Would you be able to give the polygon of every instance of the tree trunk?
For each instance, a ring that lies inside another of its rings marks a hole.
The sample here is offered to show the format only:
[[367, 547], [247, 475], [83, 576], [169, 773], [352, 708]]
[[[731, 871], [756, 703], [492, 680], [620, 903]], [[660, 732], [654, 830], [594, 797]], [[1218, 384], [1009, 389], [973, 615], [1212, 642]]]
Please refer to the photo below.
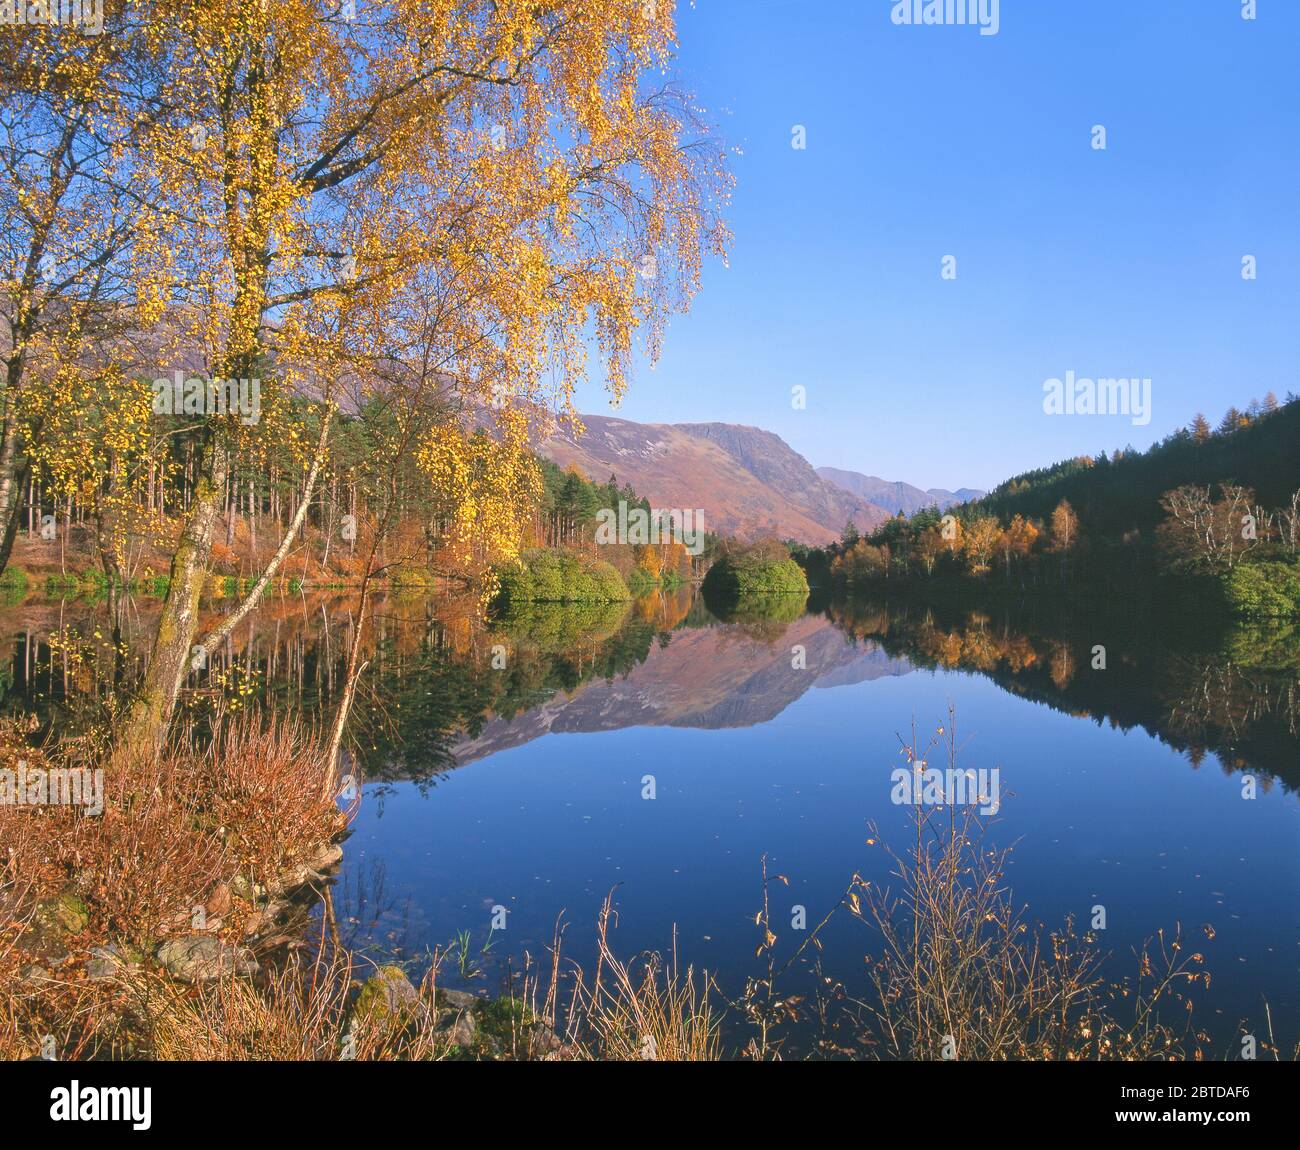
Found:
[[123, 746], [148, 753], [160, 752], [179, 692], [190, 667], [191, 647], [197, 628], [199, 603], [208, 569], [214, 530], [222, 509], [226, 484], [227, 454], [213, 432], [200, 454], [191, 509], [171, 564], [169, 586], [162, 604], [155, 640], [140, 693], [129, 710], [120, 740]]
[[0, 573], [7, 567], [16, 535], [20, 525], [24, 488], [29, 478], [29, 466], [19, 461], [19, 443], [16, 382], [22, 369], [11, 361], [7, 373], [9, 380], [5, 398], [3, 424], [0, 428], [0, 532]]

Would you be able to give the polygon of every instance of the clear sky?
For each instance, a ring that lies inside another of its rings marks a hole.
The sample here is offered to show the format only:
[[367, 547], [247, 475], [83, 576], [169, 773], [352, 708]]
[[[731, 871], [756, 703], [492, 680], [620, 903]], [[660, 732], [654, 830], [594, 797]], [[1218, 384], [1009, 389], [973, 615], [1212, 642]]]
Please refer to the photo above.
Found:
[[[1300, 391], [1300, 0], [1259, 0], [1256, 20], [1241, 19], [1241, 0], [1000, 0], [998, 34], [983, 37], [975, 27], [894, 25], [892, 0], [698, 0], [679, 2], [680, 74], [738, 148], [731, 266], [711, 265], [691, 315], [674, 319], [658, 369], [641, 368], [617, 415], [648, 422], [727, 421], [770, 428], [817, 465], [838, 466], [929, 487], [990, 486], [1017, 472], [1074, 455], [1152, 443], [1203, 411], [1212, 420], [1266, 392]], [[1125, 416], [1047, 416], [1043, 409], [1043, 382], [1071, 371], [1082, 377], [1150, 377], [1153, 418], [1141, 427]], [[595, 385], [579, 394], [582, 410], [609, 413], [607, 398]], [[1258, 258], [1258, 279], [1241, 278], [1245, 254]], [[957, 279], [941, 279], [941, 260], [956, 256]], [[795, 384], [807, 388], [806, 410], [790, 405]], [[793, 126], [806, 128], [806, 150], [792, 148]], [[1096, 124], [1106, 127], [1106, 150], [1091, 146]]]

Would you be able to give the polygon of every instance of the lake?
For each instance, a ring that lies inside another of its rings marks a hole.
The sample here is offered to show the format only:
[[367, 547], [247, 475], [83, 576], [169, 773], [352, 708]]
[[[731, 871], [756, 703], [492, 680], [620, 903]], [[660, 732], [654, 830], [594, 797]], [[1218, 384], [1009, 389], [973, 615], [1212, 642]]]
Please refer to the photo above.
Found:
[[[1203, 954], [1212, 980], [1195, 991], [1196, 1021], [1229, 1056], [1242, 1029], [1263, 1035], [1265, 1002], [1284, 1049], [1299, 1037], [1300, 782], [1300, 635], [1165, 616], [1146, 607], [1083, 608], [1071, 603], [924, 604], [908, 601], [768, 604], [724, 621], [687, 589], [625, 606], [544, 609], [488, 626], [457, 600], [389, 597], [378, 606], [367, 691], [357, 713], [363, 793], [332, 899], [346, 939], [374, 955], [411, 959], [463, 937], [477, 976], [456, 981], [493, 991], [524, 955], [543, 956], [562, 920], [565, 956], [590, 965], [600, 903], [616, 887], [614, 948], [624, 957], [652, 949], [708, 969], [730, 995], [758, 970], [755, 954], [762, 860], [789, 881], [771, 886], [772, 920], [783, 956], [803, 937], [792, 925], [798, 906], [815, 926], [855, 875], [888, 886], [891, 866], [884, 844], [907, 848], [912, 809], [892, 801], [914, 723], [923, 747], [954, 714], [961, 769], [998, 772], [1000, 808], [987, 822], [991, 844], [1014, 847], [1005, 877], [1034, 922], [1092, 928], [1114, 978], [1136, 972], [1135, 949], [1161, 929]], [[71, 600], [5, 607], [5, 633], [14, 639], [4, 698], [66, 728], [95, 721], [96, 709], [138, 661], [152, 605]], [[352, 619], [347, 598], [268, 598], [186, 693], [197, 712], [232, 682], [249, 681], [278, 708], [314, 713], [335, 694]], [[861, 988], [864, 958], [878, 943], [861, 924], [840, 917], [826, 929], [820, 976]], [[800, 962], [790, 978], [812, 979]]]

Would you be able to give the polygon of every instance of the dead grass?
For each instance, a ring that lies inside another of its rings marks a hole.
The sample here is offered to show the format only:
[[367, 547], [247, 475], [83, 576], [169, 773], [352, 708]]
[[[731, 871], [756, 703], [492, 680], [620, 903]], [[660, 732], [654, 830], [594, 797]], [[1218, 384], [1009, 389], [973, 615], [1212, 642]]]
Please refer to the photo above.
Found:
[[[28, 746], [23, 725], [0, 726], [0, 763], [11, 768], [21, 759], [31, 767], [82, 767], [103, 770], [104, 811], [94, 816], [69, 807], [0, 805], [0, 1056], [24, 1056], [37, 1052], [43, 1035], [52, 1035], [60, 1057], [80, 1055], [115, 1056], [135, 1052], [139, 1042], [131, 1012], [136, 1005], [115, 980], [86, 981], [82, 975], [93, 948], [110, 944], [132, 957], [143, 958], [167, 935], [192, 933], [197, 912], [240, 874], [270, 888], [278, 875], [308, 859], [345, 828], [346, 818], [322, 792], [323, 750], [292, 718], [262, 724], [247, 713], [221, 717], [213, 737], [203, 746], [186, 731], [157, 762], [122, 755], [93, 757], [80, 745], [45, 752]], [[239, 942], [253, 906], [240, 904], [204, 927]], [[75, 907], [72, 923], [52, 928], [48, 922], [51, 904]]]
[[404, 1017], [359, 1017], [348, 1009], [359, 964], [347, 951], [326, 947], [305, 958], [291, 960], [258, 984], [239, 978], [224, 979], [213, 986], [178, 995], [173, 984], [154, 976], [149, 986], [135, 990], [149, 997], [148, 1028], [153, 1056], [161, 1060], [272, 1061], [404, 1060], [423, 1061], [447, 1057], [450, 1041], [435, 1029], [436, 1014], [423, 1005]]
[[712, 982], [707, 973], [679, 968], [675, 947], [667, 965], [658, 954], [643, 955], [635, 962], [625, 963], [615, 955], [608, 938], [614, 915], [611, 896], [606, 896], [597, 925], [598, 958], [591, 982], [587, 982], [580, 970], [576, 972], [568, 1030], [584, 1057], [604, 1061], [719, 1061], [722, 1051], [717, 1017], [710, 1000]]

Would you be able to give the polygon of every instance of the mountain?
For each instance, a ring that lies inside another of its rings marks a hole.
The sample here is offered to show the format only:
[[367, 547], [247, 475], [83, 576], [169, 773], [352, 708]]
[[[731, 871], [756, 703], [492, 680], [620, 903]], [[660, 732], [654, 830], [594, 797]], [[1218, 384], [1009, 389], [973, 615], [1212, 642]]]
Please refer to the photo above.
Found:
[[923, 490], [903, 482], [892, 482], [856, 472], [821, 466], [816, 472], [820, 477], [850, 493], [887, 511], [892, 515], [902, 511], [907, 517], [928, 506], [937, 505], [941, 511], [954, 505], [980, 498], [986, 493], [972, 488], [961, 488], [954, 492], [939, 488]]
[[587, 431], [578, 439], [565, 430], [554, 432], [539, 444], [540, 453], [563, 468], [574, 467], [591, 479], [602, 482], [614, 475], [657, 508], [702, 509], [706, 530], [752, 539], [768, 535], [821, 545], [838, 538], [850, 519], [866, 534], [888, 518], [886, 511], [820, 477], [808, 461], [772, 432], [733, 424], [643, 424], [611, 417], [582, 416]]

